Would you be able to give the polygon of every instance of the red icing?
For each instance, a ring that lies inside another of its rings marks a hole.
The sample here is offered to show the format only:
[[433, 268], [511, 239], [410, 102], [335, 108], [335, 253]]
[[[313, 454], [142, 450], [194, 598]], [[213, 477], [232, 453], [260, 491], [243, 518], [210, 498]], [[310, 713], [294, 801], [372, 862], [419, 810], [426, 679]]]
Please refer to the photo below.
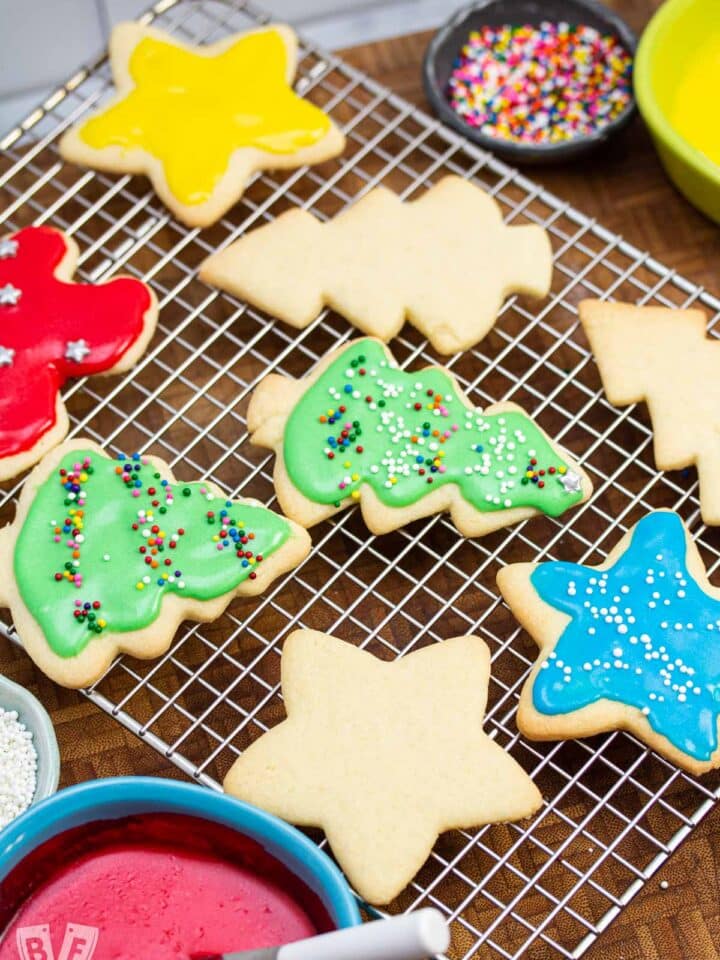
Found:
[[[0, 366], [0, 457], [8, 457], [31, 449], [56, 422], [55, 408], [57, 395], [67, 378], [106, 371], [116, 364], [141, 335], [146, 313], [151, 305], [150, 291], [141, 281], [122, 277], [96, 286], [62, 281], [53, 275], [68, 249], [63, 234], [49, 226], [23, 228], [11, 238], [18, 243], [16, 255], [0, 259], [0, 289], [9, 284], [22, 291], [17, 305], [0, 305], [0, 346], [16, 351], [11, 366]], [[91, 351], [80, 363], [65, 359], [66, 343], [83, 339]]]
[[[47, 924], [55, 957], [59, 956], [68, 924], [97, 929], [97, 943], [91, 960], [185, 960], [193, 952], [221, 952], [268, 947], [301, 939], [330, 928], [329, 920], [317, 898], [287, 870], [252, 841], [217, 825], [179, 815], [145, 815], [118, 821], [99, 823], [70, 831], [27, 858], [0, 888], [0, 931], [14, 915], [0, 943], [0, 960], [18, 960], [18, 930]], [[43, 960], [41, 941], [36, 941], [25, 948], [33, 960]], [[78, 944], [77, 957], [84, 957]], [[17, 900], [26, 900], [17, 910]]]

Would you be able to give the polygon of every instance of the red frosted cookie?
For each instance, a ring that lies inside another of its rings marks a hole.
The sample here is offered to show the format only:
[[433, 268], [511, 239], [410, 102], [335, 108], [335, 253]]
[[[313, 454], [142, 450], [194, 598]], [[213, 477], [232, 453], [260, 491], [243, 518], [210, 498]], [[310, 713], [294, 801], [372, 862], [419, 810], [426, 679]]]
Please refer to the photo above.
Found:
[[155, 296], [148, 286], [136, 279], [122, 276], [96, 286], [71, 282], [80, 251], [73, 239], [54, 227], [27, 227], [0, 240], [0, 480], [12, 477], [38, 461], [50, 449], [62, 441], [68, 430], [68, 417], [59, 391], [69, 377], [121, 372], [130, 368], [143, 352], [154, 331], [158, 310]]

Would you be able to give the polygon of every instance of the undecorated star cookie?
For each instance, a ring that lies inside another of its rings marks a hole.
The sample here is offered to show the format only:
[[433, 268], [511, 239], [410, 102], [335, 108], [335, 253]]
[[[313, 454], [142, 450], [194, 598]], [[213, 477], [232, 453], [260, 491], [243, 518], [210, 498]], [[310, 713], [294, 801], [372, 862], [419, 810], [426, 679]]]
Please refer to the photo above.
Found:
[[338, 311], [363, 332], [387, 341], [397, 335], [406, 319], [419, 329], [439, 353], [449, 354], [468, 349], [481, 340], [492, 327], [506, 295], [516, 291], [543, 298], [550, 290], [553, 252], [546, 232], [536, 225], [505, 226], [496, 200], [465, 179], [448, 175], [418, 199], [406, 203], [390, 190], [379, 186], [330, 221], [322, 224], [306, 210], [292, 209], [209, 257], [201, 268], [201, 278], [232, 293], [296, 327], [305, 327], [317, 317], [324, 304]]
[[28, 227], [0, 239], [0, 480], [12, 477], [38, 461], [44, 453], [63, 440], [70, 426], [60, 392], [67, 378], [127, 371], [142, 355], [155, 330], [158, 310], [155, 296], [148, 286], [135, 278], [123, 275], [96, 285], [71, 282], [80, 253], [72, 237], [50, 226]]
[[720, 591], [710, 585], [698, 550], [677, 513], [658, 510], [646, 516], [619, 541], [602, 565], [594, 567], [564, 562], [510, 564], [498, 573], [498, 587], [514, 614], [539, 645], [539, 657], [522, 691], [517, 724], [530, 739], [549, 740], [583, 737], [614, 729], [626, 729], [686, 770], [697, 774], [719, 766], [718, 719], [720, 712]]
[[305, 530], [253, 500], [230, 500], [209, 482], [189, 483], [177, 481], [163, 460], [137, 455], [112, 459], [90, 441], [77, 439], [56, 448], [32, 471], [22, 490], [14, 522], [0, 530], [0, 606], [8, 606], [24, 648], [40, 668], [54, 680], [68, 687], [86, 686], [100, 677], [120, 651], [142, 658], [157, 657], [167, 650], [180, 623], [187, 618], [206, 622], [217, 618], [234, 597], [259, 594], [277, 577], [299, 564], [310, 551], [310, 540]]
[[282, 656], [282, 683], [287, 719], [258, 739], [234, 764], [223, 783], [226, 791], [301, 826], [323, 827], [337, 860], [360, 895], [372, 904], [386, 904], [397, 896], [421, 868], [441, 831], [529, 817], [543, 802], [538, 790], [517, 762], [482, 731], [491, 664], [488, 648], [481, 639], [468, 635], [432, 645], [393, 662], [382, 661], [348, 643], [314, 630], [297, 630], [286, 639]]
[[556, 517], [589, 497], [592, 489], [589, 478], [569, 455], [556, 446], [519, 406], [509, 402], [494, 404], [483, 411], [472, 406], [448, 371], [436, 366], [412, 372], [400, 371], [388, 349], [375, 339], [362, 339], [343, 346], [326, 357], [311, 375], [299, 381], [271, 374], [255, 389], [247, 413], [252, 442], [275, 450], [274, 484], [285, 515], [308, 527], [353, 504], [360, 504], [365, 522], [373, 533], [385, 533], [422, 517], [449, 510], [456, 527], [466, 536], [479, 536], [541, 513]]
[[660, 470], [673, 470], [695, 465], [698, 471], [702, 517], [707, 525], [720, 525], [720, 446], [717, 439], [720, 426], [720, 340], [706, 337], [706, 319], [703, 311], [695, 309], [682, 310], [659, 307], [639, 307], [627, 304], [587, 300], [579, 306], [580, 318], [597, 362], [605, 391], [611, 403], [619, 406], [643, 401], [647, 402], [653, 428], [655, 463]]
[[343, 152], [345, 137], [326, 114], [291, 89], [297, 62], [297, 37], [288, 26], [278, 24], [234, 35], [207, 46], [191, 46], [157, 29], [134, 23], [121, 23], [113, 29], [110, 42], [110, 58], [117, 94], [105, 108], [71, 128], [59, 142], [63, 158], [97, 169], [148, 175], [158, 195], [179, 219], [190, 226], [208, 226], [217, 220], [240, 198], [252, 174], [257, 170], [294, 168], [323, 161]]

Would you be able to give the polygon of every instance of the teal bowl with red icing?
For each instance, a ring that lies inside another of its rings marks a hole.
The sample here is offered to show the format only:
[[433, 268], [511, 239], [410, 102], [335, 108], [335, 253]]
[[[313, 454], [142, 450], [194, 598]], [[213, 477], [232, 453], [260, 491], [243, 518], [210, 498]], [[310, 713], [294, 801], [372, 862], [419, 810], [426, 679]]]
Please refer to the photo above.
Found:
[[210, 953], [271, 947], [287, 942], [362, 922], [356, 900], [339, 869], [312, 841], [292, 826], [252, 806], [200, 786], [152, 778], [130, 777], [92, 781], [64, 790], [28, 810], [0, 834], [0, 960], [17, 960], [17, 956], [67, 955], [79, 960], [118, 955], [168, 960], [206, 951]]

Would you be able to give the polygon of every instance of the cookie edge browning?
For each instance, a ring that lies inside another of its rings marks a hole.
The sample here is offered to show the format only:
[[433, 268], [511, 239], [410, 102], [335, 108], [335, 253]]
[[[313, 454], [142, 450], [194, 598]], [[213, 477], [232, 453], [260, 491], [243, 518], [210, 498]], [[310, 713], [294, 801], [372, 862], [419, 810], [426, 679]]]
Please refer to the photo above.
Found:
[[[290, 527], [290, 537], [275, 553], [265, 559], [254, 581], [246, 580], [231, 591], [211, 600], [205, 601], [170, 594], [164, 597], [158, 616], [151, 624], [139, 630], [114, 633], [109, 629], [93, 639], [78, 655], [68, 658], [61, 657], [50, 649], [42, 630], [25, 603], [15, 580], [13, 568], [16, 543], [38, 489], [54, 472], [65, 455], [74, 450], [90, 450], [108, 460], [112, 460], [98, 444], [85, 439], [72, 439], [55, 448], [35, 468], [25, 482], [13, 522], [0, 530], [0, 605], [9, 608], [17, 632], [28, 655], [45, 674], [64, 687], [79, 688], [95, 683], [105, 672], [119, 653], [127, 653], [139, 659], [154, 659], [168, 650], [181, 622], [187, 619], [205, 623], [217, 619], [236, 596], [254, 596], [261, 593], [277, 578], [298, 566], [309, 554], [312, 542], [306, 530], [285, 517]], [[147, 458], [169, 482], [179, 482], [163, 459], [151, 456]], [[225, 498], [225, 494], [211, 482], [205, 481], [209, 489], [217, 496]], [[240, 503], [258, 506], [265, 505], [253, 499], [241, 499]]]
[[[346, 144], [345, 136], [329, 115], [330, 128], [325, 136], [315, 144], [288, 155], [270, 153], [254, 147], [241, 147], [233, 152], [227, 169], [208, 200], [201, 204], [189, 205], [182, 203], [170, 190], [162, 163], [145, 149], [135, 148], [126, 151], [116, 145], [95, 149], [81, 139], [80, 130], [97, 111], [74, 124], [59, 140], [59, 152], [64, 159], [84, 167], [114, 173], [147, 176], [159, 198], [179, 221], [192, 228], [208, 227], [215, 223], [241, 199], [253, 174], [258, 171], [291, 169], [323, 162], [341, 154]], [[188, 52], [210, 57], [222, 54], [242, 37], [274, 29], [282, 37], [287, 55], [287, 82], [292, 87], [297, 67], [297, 36], [290, 26], [282, 23], [273, 23], [236, 33], [208, 45], [187, 44], [166, 31], [132, 21], [118, 23], [112, 30], [109, 45], [109, 53], [116, 93], [100, 110], [105, 110], [120, 102], [136, 87], [129, 70], [129, 61], [136, 46], [146, 37], [174, 45]]]
[[[327, 354], [307, 377], [297, 380], [273, 374], [261, 381], [251, 397], [247, 415], [251, 443], [273, 450], [276, 456], [273, 478], [278, 499], [284, 514], [307, 528], [348, 508], [352, 503], [337, 507], [313, 502], [295, 488], [285, 468], [283, 454], [285, 427], [295, 405], [344, 351], [363, 342], [374, 341], [382, 347], [387, 358], [395, 362], [389, 349], [379, 338], [369, 337], [351, 341]], [[380, 535], [398, 529], [415, 520], [447, 512], [460, 533], [467, 537], [481, 537], [495, 531], [544, 514], [531, 507], [515, 507], [483, 514], [464, 500], [457, 484], [447, 484], [435, 490], [408, 507], [389, 507], [381, 503], [369, 484], [365, 483], [359, 488], [359, 504], [365, 524], [373, 534]], [[588, 500], [593, 490], [591, 479], [573, 457], [533, 421], [551, 446], [581, 478], [582, 499], [571, 505], [576, 508]], [[520, 412], [529, 417], [524, 409], [511, 402], [500, 402], [483, 409], [483, 414], [492, 415], [507, 412]], [[452, 373], [443, 366], [434, 365], [423, 369], [440, 370], [449, 377], [453, 388], [467, 409], [476, 410], [461, 389]]]
[[[720, 744], [709, 761], [698, 761], [675, 746], [663, 735], [654, 730], [639, 708], [608, 699], [602, 699], [571, 712], [560, 714], [544, 714], [533, 706], [533, 687], [543, 663], [555, 648], [571, 617], [557, 610], [540, 598], [530, 582], [531, 575], [542, 563], [517, 563], [503, 567], [497, 573], [496, 582], [503, 599], [521, 626], [533, 639], [538, 647], [538, 657], [523, 685], [517, 715], [517, 725], [522, 734], [532, 740], [545, 741], [580, 739], [617, 730], [625, 730], [663, 757], [690, 773], [699, 775], [720, 767]], [[720, 600], [720, 590], [710, 584], [697, 547], [683, 523], [687, 548], [686, 559], [688, 570], [704, 592], [713, 599]], [[603, 563], [591, 569], [601, 571], [610, 568], [628, 548], [635, 529], [634, 525], [614, 546]], [[675, 513], [664, 509], [654, 512]], [[720, 717], [717, 730], [720, 737]]]
[[[38, 463], [45, 455], [63, 441], [69, 430], [69, 420], [60, 390], [58, 390], [55, 407], [55, 424], [39, 438], [33, 446], [22, 452], [5, 458], [0, 457], [0, 481], [11, 479]], [[150, 303], [143, 316], [143, 328], [137, 339], [133, 342], [114, 366], [91, 376], [109, 376], [130, 370], [144, 354], [156, 330], [159, 308], [156, 294], [148, 284], [128, 274], [120, 273], [92, 286], [99, 287], [118, 279], [130, 279], [142, 285], [149, 294]], [[62, 259], [53, 272], [54, 278], [71, 284], [76, 271], [80, 253], [79, 247], [74, 238], [56, 227], [47, 227], [62, 236], [66, 249]], [[4, 235], [10, 239], [21, 231]]]

